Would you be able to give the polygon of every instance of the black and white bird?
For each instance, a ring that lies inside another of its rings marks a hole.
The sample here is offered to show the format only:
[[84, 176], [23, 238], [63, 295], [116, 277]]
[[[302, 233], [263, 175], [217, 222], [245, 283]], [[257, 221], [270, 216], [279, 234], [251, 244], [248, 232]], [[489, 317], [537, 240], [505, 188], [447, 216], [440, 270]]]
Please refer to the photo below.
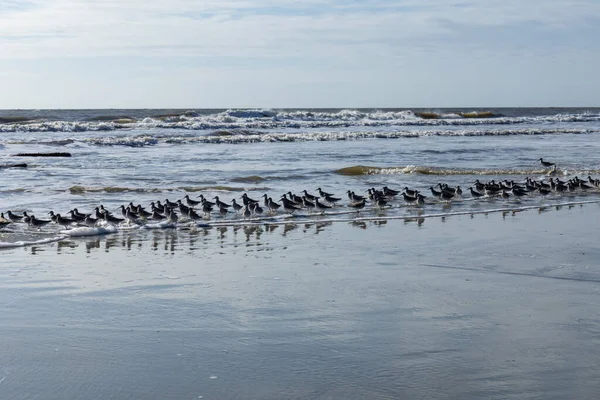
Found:
[[33, 215], [32, 214], [29, 218], [29, 225], [33, 227], [40, 228], [43, 226], [44, 226], [51, 222], [51, 220], [42, 220], [38, 219]]
[[542, 166], [547, 167], [551, 167], [555, 166], [555, 163], [550, 162], [542, 160], [544, 159], [542, 158], [539, 159], [539, 160], [542, 165]]
[[190, 199], [189, 195], [186, 194], [184, 197], [188, 206], [193, 207], [198, 205], [202, 202], [201, 201], [197, 201]]
[[484, 196], [484, 194], [476, 191], [471, 187], [468, 188], [472, 197], [476, 199]]
[[11, 222], [16, 222], [14, 223], [23, 222], [24, 215], [19, 215], [12, 213], [9, 209], [6, 214], [7, 219]]
[[227, 209], [232, 206], [231, 205], [221, 201], [219, 198], [219, 196], [215, 196], [213, 199], [215, 200], [215, 204], [216, 204], [218, 208], [225, 208]]
[[354, 209], [358, 212], [365, 207], [366, 203], [366, 199], [363, 198], [362, 200], [354, 202], [349, 203], [348, 206], [349, 207]]

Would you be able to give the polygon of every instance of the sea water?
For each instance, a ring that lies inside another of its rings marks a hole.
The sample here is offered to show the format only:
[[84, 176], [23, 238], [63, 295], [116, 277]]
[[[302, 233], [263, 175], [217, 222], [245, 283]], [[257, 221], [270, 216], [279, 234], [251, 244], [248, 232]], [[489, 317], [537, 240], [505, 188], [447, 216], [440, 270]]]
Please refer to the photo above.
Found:
[[[27, 212], [45, 220], [50, 210], [64, 214], [73, 208], [89, 213], [101, 204], [118, 216], [117, 206], [131, 202], [148, 208], [151, 201], [216, 196], [227, 202], [246, 193], [257, 200], [265, 193], [277, 202], [283, 193], [315, 192], [318, 187], [341, 198], [339, 205], [323, 212], [269, 213], [245, 218], [232, 213], [224, 217], [213, 213], [194, 223], [181, 217], [177, 223], [136, 222], [94, 227], [66, 227], [50, 224], [40, 229], [12, 223], [0, 230], [0, 283], [1, 337], [0, 397], [5, 398], [259, 398], [595, 398], [599, 396], [598, 337], [600, 322], [596, 309], [599, 288], [597, 234], [600, 193], [595, 189], [504, 199], [494, 195], [474, 200], [466, 189], [476, 181], [542, 179], [600, 178], [598, 109], [392, 110], [177, 110], [3, 111], [0, 115], [0, 165], [27, 162], [27, 168], [2, 168], [1, 211]], [[366, 196], [367, 188], [418, 189], [428, 197], [421, 208], [393, 198], [384, 208], [368, 204], [360, 213], [348, 206], [347, 190]], [[463, 187], [464, 195], [447, 202], [434, 198], [428, 188], [439, 183]], [[70, 152], [72, 157], [14, 157], [18, 153]], [[556, 164], [556, 171], [544, 167], [537, 161], [541, 157]]]

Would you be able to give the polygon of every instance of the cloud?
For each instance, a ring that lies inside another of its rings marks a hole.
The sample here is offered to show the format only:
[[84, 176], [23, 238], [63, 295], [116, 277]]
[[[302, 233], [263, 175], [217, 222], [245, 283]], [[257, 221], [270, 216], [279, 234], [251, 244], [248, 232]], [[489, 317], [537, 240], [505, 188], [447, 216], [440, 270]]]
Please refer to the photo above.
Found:
[[341, 1], [320, 2], [314, 1], [205, 1], [197, 3], [179, 0], [171, 1], [95, 1], [56, 0], [31, 2], [28, 7], [0, 15], [0, 45], [7, 50], [0, 53], [0, 58], [80, 57], [127, 55], [180, 56], [246, 57], [252, 54], [267, 58], [282, 58], [296, 54], [314, 57], [349, 56], [359, 48], [370, 53], [373, 48], [389, 47], [403, 48], [440, 43], [447, 45], [450, 36], [466, 27], [483, 29], [531, 24], [542, 29], [577, 29], [577, 24], [588, 21], [591, 14], [600, 16], [600, 5], [593, 1], [490, 1], [480, 4], [473, 2], [431, 1], [427, 2], [409, 1], [397, 2], [385, 1], [363, 2]]
[[[242, 105], [278, 105], [278, 98], [287, 105], [347, 104], [348, 99], [358, 95], [371, 105], [397, 102], [399, 92], [407, 99], [403, 104], [437, 102], [444, 97], [451, 106], [459, 89], [468, 105], [500, 96], [510, 102], [509, 89], [520, 89], [523, 80], [544, 85], [549, 76], [568, 76], [570, 65], [556, 60], [577, 60], [592, 67], [600, 62], [599, 28], [600, 24], [600, 2], [593, 0], [499, 1], [449, 0], [360, 1], [352, 0], [321, 1], [309, 0], [216, 1], [94, 0], [33, 0], [27, 3], [0, 0], [0, 79], [0, 84], [11, 86], [10, 71], [25, 71], [34, 77], [13, 87], [24, 103], [46, 88], [55, 95], [44, 100], [50, 104], [62, 95], [67, 103], [75, 98], [91, 101], [85, 96], [86, 91], [101, 91], [107, 95], [94, 97], [99, 101], [113, 94], [130, 106], [161, 106], [157, 103], [147, 104], [151, 91], [166, 106], [177, 104], [197, 104], [200, 92], [208, 96], [205, 106], [226, 105], [228, 99]], [[486, 76], [486, 95], [476, 80]], [[543, 67], [546, 74], [536, 74]]]

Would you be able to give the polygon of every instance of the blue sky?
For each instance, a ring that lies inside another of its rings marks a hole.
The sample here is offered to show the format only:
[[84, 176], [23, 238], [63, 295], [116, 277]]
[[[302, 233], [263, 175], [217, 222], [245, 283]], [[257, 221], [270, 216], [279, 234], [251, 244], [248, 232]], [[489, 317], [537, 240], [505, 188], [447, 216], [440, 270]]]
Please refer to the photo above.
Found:
[[405, 1], [223, 0], [192, 1], [118, 0], [0, 0], [0, 108], [22, 108], [297, 107], [485, 107], [508, 106], [600, 106], [600, 0], [495, 0], [477, 1], [409, 0]]

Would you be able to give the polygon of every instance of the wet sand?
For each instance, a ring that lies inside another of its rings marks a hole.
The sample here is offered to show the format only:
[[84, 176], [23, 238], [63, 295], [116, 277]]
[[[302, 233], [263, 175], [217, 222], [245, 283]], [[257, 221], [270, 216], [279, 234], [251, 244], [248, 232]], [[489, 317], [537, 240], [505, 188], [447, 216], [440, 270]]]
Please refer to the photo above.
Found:
[[587, 205], [518, 212], [464, 215], [407, 222], [398, 220], [354, 223], [319, 223], [265, 227], [123, 232], [102, 237], [74, 239], [36, 246], [1, 250], [0, 283], [0, 399], [131, 399], [150, 398], [173, 399], [346, 399], [350, 398], [465, 399], [595, 399], [600, 397], [600, 250], [597, 232], [600, 204]]

